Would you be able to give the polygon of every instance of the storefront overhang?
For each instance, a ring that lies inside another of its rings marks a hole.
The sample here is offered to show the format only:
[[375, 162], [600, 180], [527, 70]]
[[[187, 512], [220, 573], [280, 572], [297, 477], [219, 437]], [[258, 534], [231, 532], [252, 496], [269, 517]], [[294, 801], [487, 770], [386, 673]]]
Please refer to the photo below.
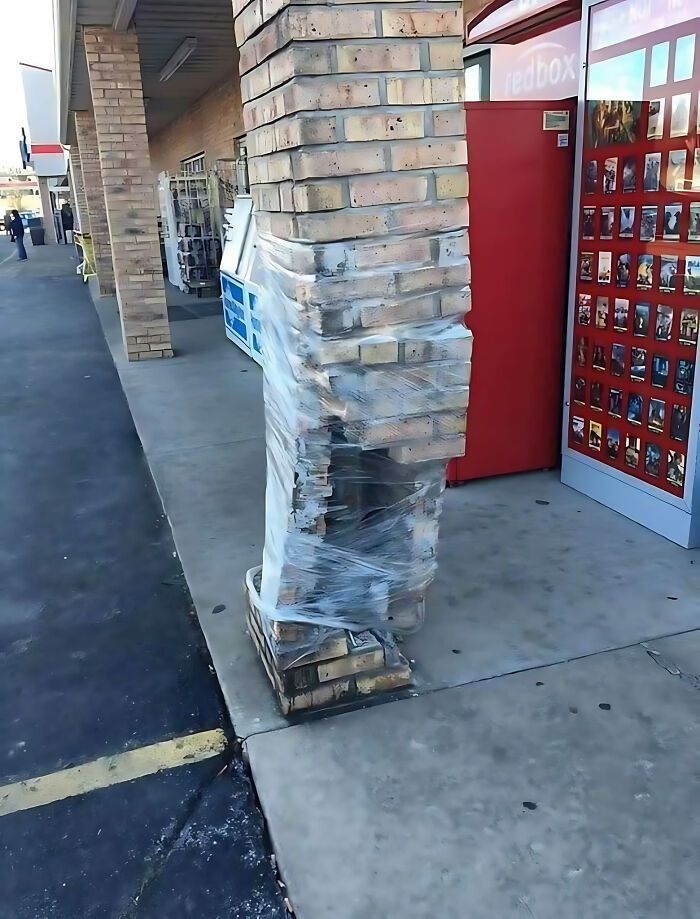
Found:
[[[237, 54], [234, 36], [231, 0], [197, 0], [196, 5], [189, 0], [53, 0], [56, 42], [56, 81], [58, 96], [60, 137], [64, 143], [74, 142], [69, 112], [89, 109], [92, 105], [82, 35], [83, 26], [104, 26], [117, 29], [134, 28], [138, 35], [148, 131], [151, 136], [188, 109], [196, 99], [237, 71]], [[163, 80], [163, 67], [186, 39], [195, 39], [194, 50], [171, 75]]]
[[548, 30], [578, 20], [581, 14], [581, 0], [493, 0], [471, 18], [466, 27], [466, 45], [497, 43], [516, 43], [531, 38]]

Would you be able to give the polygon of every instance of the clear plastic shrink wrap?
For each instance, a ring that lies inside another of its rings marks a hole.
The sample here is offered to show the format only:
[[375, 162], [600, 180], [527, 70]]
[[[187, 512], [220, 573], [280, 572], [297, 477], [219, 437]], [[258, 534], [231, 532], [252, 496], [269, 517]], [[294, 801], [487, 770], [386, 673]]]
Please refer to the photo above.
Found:
[[292, 666], [313, 657], [338, 629], [408, 633], [422, 625], [425, 593], [436, 569], [436, 546], [447, 459], [464, 453], [472, 336], [462, 320], [469, 307], [467, 235], [464, 229], [325, 243], [290, 242], [264, 233], [259, 221], [259, 246], [263, 267], [260, 302], [263, 322], [267, 459], [266, 530], [261, 582], [252, 586], [263, 628], [280, 666]]

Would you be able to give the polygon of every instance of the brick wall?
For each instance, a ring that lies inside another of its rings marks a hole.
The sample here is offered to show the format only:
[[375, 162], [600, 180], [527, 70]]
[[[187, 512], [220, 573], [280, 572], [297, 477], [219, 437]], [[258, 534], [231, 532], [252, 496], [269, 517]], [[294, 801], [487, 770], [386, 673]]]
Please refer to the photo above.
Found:
[[158, 235], [155, 192], [147, 137], [137, 35], [132, 32], [120, 32], [98, 27], [85, 27], [84, 39], [93, 106], [122, 330], [129, 360], [140, 360], [172, 356]]
[[75, 125], [81, 164], [97, 275], [100, 293], [107, 296], [115, 295], [115, 282], [109, 233], [95, 122], [92, 111], [76, 111], [75, 116]]
[[164, 170], [174, 174], [179, 173], [181, 160], [205, 151], [209, 165], [213, 166], [217, 159], [231, 159], [234, 153], [234, 139], [244, 133], [240, 92], [240, 81], [236, 71], [231, 77], [208, 92], [187, 109], [185, 113], [149, 139], [151, 158], [155, 175]]

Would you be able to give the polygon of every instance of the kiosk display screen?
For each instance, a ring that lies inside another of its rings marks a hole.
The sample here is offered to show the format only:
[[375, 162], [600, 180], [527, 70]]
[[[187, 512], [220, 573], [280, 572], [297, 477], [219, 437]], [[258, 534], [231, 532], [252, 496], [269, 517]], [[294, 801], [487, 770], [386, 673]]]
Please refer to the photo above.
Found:
[[574, 227], [578, 239], [571, 361], [568, 438], [570, 448], [675, 495], [683, 496], [700, 318], [700, 30], [700, 3], [645, 0], [645, 17], [637, 16], [633, 0], [620, 0], [591, 7], [590, 15], [579, 214]]

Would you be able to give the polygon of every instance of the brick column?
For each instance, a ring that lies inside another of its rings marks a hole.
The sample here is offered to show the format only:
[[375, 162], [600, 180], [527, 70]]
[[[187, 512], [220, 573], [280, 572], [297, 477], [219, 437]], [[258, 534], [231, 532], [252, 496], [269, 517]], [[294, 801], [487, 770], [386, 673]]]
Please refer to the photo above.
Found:
[[[462, 55], [462, 11], [461, 2], [296, 2], [288, 0], [234, 0], [235, 37], [238, 45], [251, 185], [267, 271], [263, 300], [268, 446], [267, 522], [261, 593], [270, 639], [280, 660], [289, 621], [352, 623], [355, 628], [414, 629], [422, 620], [424, 591], [432, 575], [446, 459], [464, 453], [471, 336], [461, 319], [469, 307], [468, 214]], [[320, 640], [306, 631], [307, 651]]]
[[117, 32], [107, 28], [85, 27], [84, 38], [112, 250], [112, 255], [124, 341], [129, 360], [142, 360], [172, 356], [158, 233], [154, 183], [147, 138], [137, 35], [133, 32]]
[[86, 233], [90, 233], [90, 226], [87, 205], [79, 147], [77, 143], [72, 145], [70, 153], [69, 164], [71, 183], [75, 205], [74, 210], [74, 226], [76, 230]]
[[45, 237], [46, 244], [56, 244], [57, 240], [56, 229], [47, 177], [40, 176], [38, 179]]
[[100, 295], [111, 296], [115, 295], [115, 282], [109, 231], [107, 220], [105, 200], [94, 116], [91, 111], [75, 111], [75, 124], [88, 217]]

